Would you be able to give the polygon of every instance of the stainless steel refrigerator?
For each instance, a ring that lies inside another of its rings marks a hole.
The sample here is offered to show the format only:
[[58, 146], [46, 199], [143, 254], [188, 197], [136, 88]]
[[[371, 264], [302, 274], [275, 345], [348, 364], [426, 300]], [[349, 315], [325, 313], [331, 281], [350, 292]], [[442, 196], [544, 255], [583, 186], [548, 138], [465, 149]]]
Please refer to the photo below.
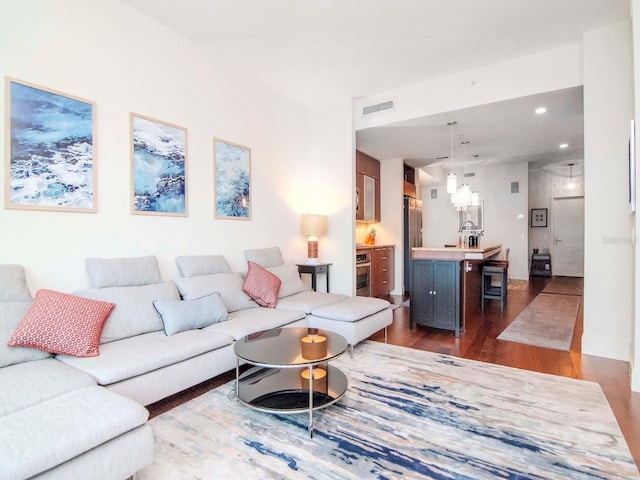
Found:
[[422, 247], [422, 202], [410, 196], [404, 196], [404, 219], [403, 223], [404, 229], [403, 241], [404, 245], [404, 295], [410, 295], [411, 279], [411, 249], [414, 247]]

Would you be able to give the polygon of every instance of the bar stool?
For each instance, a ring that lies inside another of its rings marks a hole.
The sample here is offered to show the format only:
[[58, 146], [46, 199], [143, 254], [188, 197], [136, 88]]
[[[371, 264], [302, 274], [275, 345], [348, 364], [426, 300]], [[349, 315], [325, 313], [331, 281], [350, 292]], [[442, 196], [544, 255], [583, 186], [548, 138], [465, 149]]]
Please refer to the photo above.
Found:
[[[503, 311], [507, 300], [508, 270], [508, 261], [489, 261], [482, 267], [482, 287], [481, 310], [484, 311], [485, 307], [485, 301], [495, 299], [500, 301], [501, 311]], [[497, 278], [501, 282], [496, 286], [493, 282]]]

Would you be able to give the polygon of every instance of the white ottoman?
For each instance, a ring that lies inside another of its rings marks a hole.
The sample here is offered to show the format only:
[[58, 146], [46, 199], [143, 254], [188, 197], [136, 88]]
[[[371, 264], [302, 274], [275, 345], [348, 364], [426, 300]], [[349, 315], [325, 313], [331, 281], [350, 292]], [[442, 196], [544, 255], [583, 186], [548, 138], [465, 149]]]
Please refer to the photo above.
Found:
[[393, 314], [388, 301], [380, 299], [367, 297], [353, 297], [328, 305], [313, 309], [307, 317], [309, 327], [324, 329], [338, 333], [345, 337], [350, 346], [351, 356], [353, 356], [353, 346], [359, 342], [369, 337], [376, 332], [384, 328], [386, 342], [386, 328], [393, 322]]

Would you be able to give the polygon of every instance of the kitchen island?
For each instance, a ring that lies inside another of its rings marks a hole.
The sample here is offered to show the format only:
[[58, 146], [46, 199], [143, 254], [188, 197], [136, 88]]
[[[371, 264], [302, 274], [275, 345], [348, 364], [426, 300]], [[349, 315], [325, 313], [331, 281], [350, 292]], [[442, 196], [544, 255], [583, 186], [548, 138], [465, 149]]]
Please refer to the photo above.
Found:
[[480, 310], [481, 300], [482, 264], [497, 257], [502, 251], [501, 244], [489, 244], [485, 246], [472, 248], [456, 247], [416, 247], [412, 249], [411, 276], [410, 329], [416, 324], [455, 331], [456, 338], [464, 328], [466, 318]]

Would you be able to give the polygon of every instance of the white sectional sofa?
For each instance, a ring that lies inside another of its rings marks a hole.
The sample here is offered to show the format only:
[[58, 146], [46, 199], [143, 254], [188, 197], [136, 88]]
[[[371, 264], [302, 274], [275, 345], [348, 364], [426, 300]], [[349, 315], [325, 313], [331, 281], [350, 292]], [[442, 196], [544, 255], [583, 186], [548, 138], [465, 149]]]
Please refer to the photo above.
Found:
[[27, 287], [23, 267], [16, 265], [0, 265], [0, 446], [0, 480], [14, 480], [30, 478], [45, 479], [122, 479], [130, 476], [153, 460], [153, 439], [151, 428], [146, 423], [149, 412], [136, 402], [98, 387], [94, 378], [55, 359], [51, 353], [30, 348], [7, 346], [7, 341], [33, 303]]
[[243, 274], [233, 271], [222, 256], [186, 256], [175, 259], [181, 276], [170, 281], [163, 281], [154, 256], [122, 259], [87, 259], [86, 264], [91, 287], [74, 294], [80, 297], [115, 304], [100, 333], [99, 355], [84, 357], [49, 353], [29, 348], [6, 346], [7, 340], [31, 304], [22, 267], [0, 265], [0, 286], [7, 291], [0, 298], [0, 441], [9, 448], [0, 449], [0, 480], [12, 478], [124, 479], [153, 461], [153, 441], [144, 406], [236, 368], [233, 342], [249, 334], [277, 327], [308, 326], [341, 332], [351, 346], [392, 323], [392, 312], [387, 301], [307, 291], [294, 264], [283, 262], [278, 248], [245, 251], [247, 260], [263, 266], [280, 280], [276, 309], [261, 307], [243, 291]]

